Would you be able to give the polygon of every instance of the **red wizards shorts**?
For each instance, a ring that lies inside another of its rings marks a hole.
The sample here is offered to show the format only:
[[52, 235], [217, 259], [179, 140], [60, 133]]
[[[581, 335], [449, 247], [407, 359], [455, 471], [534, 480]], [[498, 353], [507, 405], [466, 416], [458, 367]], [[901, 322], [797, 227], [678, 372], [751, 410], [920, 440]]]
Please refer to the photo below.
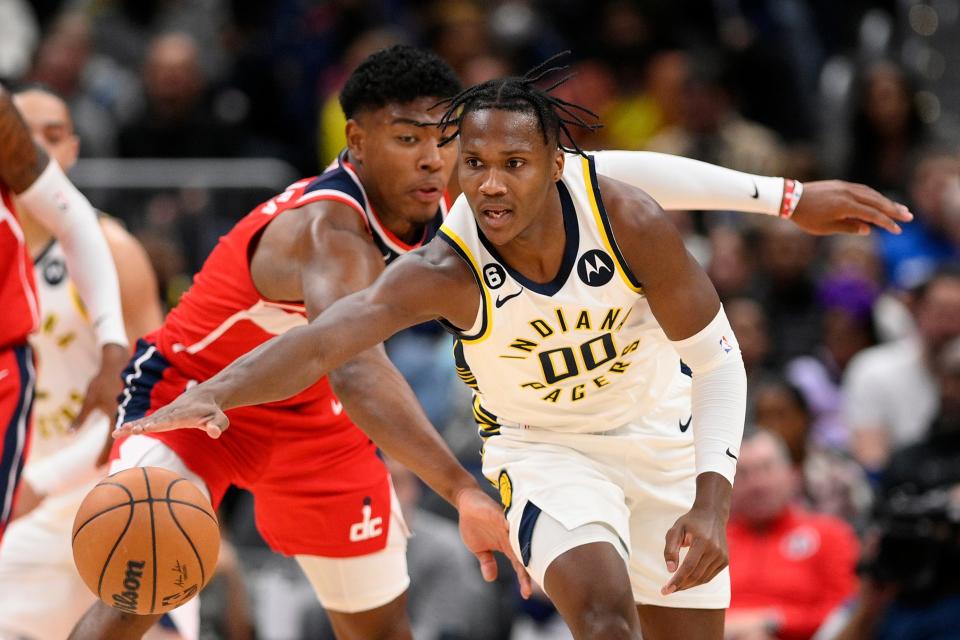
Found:
[[[328, 557], [354, 557], [385, 549], [391, 512], [390, 477], [371, 440], [349, 420], [335, 396], [310, 391], [282, 402], [235, 409], [226, 412], [231, 424], [219, 439], [212, 439], [201, 429], [183, 429], [149, 435], [171, 447], [189, 469], [205, 480], [215, 509], [231, 484], [253, 493], [257, 528], [271, 548], [286, 555], [314, 555]], [[123, 374], [125, 387], [120, 399], [119, 422], [124, 423], [143, 417], [174, 400], [193, 382], [169, 363], [154, 345], [140, 339], [130, 364]], [[376, 522], [379, 517], [383, 527], [365, 527], [363, 523]]]
[[36, 377], [32, 351], [29, 345], [22, 344], [7, 348], [0, 348], [0, 540], [12, 513], [19, 481], [28, 451], [31, 430], [30, 419]]

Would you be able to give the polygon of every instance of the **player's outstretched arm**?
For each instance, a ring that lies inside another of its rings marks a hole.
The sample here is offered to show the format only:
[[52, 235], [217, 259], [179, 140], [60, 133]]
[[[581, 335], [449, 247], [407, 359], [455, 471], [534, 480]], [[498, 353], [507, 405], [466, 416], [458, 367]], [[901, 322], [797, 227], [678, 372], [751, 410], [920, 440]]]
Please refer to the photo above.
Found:
[[790, 212], [789, 219], [808, 233], [822, 235], [842, 233], [866, 234], [872, 225], [894, 233], [900, 233], [899, 223], [910, 222], [913, 216], [905, 206], [891, 201], [867, 186], [837, 180], [805, 182], [796, 207], [783, 207], [788, 184], [783, 178], [752, 175], [687, 158], [654, 152], [602, 151], [594, 153], [598, 173], [644, 190], [666, 210], [738, 211], [774, 215]]
[[[601, 178], [600, 186], [615, 236], [633, 276], [640, 282], [653, 313], [682, 360], [693, 370], [692, 395], [692, 416], [696, 463], [696, 495], [693, 507], [666, 532], [664, 557], [668, 570], [675, 574], [661, 591], [666, 594], [708, 582], [727, 565], [726, 527], [732, 484], [743, 427], [746, 401], [746, 377], [740, 352], [713, 285], [694, 259], [688, 254], [676, 229], [657, 204], [641, 191], [609, 179]], [[680, 547], [690, 547], [683, 563], [679, 563]]]
[[101, 349], [101, 368], [89, 386], [81, 409], [73, 425], [79, 426], [93, 409], [98, 409], [111, 417], [116, 409], [116, 398], [120, 385], [119, 375], [126, 363], [128, 353], [115, 268], [95, 214], [88, 201], [69, 181], [55, 162], [50, 160], [45, 152], [35, 144], [9, 93], [0, 86], [0, 182], [16, 194], [17, 205], [23, 208], [48, 229], [62, 244], [69, 270], [95, 329]]

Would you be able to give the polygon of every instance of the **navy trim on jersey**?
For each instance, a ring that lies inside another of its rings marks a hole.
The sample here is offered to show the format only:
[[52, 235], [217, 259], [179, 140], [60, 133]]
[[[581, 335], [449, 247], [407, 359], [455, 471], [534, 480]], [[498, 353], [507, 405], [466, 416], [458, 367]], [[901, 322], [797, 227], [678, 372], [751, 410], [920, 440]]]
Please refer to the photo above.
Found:
[[602, 195], [599, 187], [594, 156], [588, 156], [588, 161], [590, 178], [599, 214], [606, 234], [617, 261], [622, 269], [628, 280], [635, 289], [643, 289], [642, 283], [634, 276], [622, 254], [616, 241], [611, 224], [602, 199]]
[[33, 352], [29, 344], [22, 344], [12, 348], [17, 366], [17, 372], [9, 375], [19, 375], [19, 395], [16, 407], [12, 414], [3, 434], [3, 447], [0, 459], [0, 535], [12, 511], [16, 487], [21, 476], [24, 465], [27, 440], [29, 436], [30, 420], [34, 397], [35, 372], [33, 366]]
[[437, 231], [437, 236], [452, 248], [457, 254], [468, 266], [478, 286], [481, 300], [482, 323], [480, 329], [475, 333], [471, 335], [466, 335], [464, 331], [443, 318], [437, 319], [441, 324], [460, 338], [466, 340], [474, 340], [485, 334], [487, 327], [487, 319], [488, 315], [487, 302], [487, 297], [484, 292], [484, 285], [481, 275], [477, 270], [469, 256], [465, 253], [458, 243], [451, 238], [441, 229]]
[[576, 209], [568, 190], [566, 186], [561, 180], [556, 183], [560, 199], [565, 231], [565, 246], [561, 264], [555, 277], [547, 283], [536, 283], [511, 267], [499, 254], [495, 247], [484, 235], [478, 227], [478, 237], [485, 248], [506, 270], [516, 281], [528, 289], [545, 296], [553, 296], [564, 286], [574, 266], [579, 247], [579, 228]]
[[121, 376], [125, 383], [125, 387], [120, 397], [121, 402], [119, 417], [123, 424], [144, 417], [150, 408], [152, 388], [163, 378], [164, 373], [170, 364], [154, 345], [141, 338], [137, 342], [134, 354]]
[[685, 363], [681, 359], [680, 363], [680, 367], [681, 373], [691, 378], [693, 377], [693, 373], [691, 368]]

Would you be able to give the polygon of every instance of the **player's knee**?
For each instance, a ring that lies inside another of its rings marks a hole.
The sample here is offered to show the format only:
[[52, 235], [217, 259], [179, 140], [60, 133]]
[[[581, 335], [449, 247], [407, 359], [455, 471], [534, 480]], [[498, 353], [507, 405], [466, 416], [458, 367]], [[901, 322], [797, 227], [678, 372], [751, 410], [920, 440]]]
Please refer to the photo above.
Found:
[[639, 631], [634, 621], [627, 612], [613, 609], [599, 605], [586, 609], [580, 617], [579, 624], [570, 625], [575, 628], [574, 635], [579, 640], [640, 640]]

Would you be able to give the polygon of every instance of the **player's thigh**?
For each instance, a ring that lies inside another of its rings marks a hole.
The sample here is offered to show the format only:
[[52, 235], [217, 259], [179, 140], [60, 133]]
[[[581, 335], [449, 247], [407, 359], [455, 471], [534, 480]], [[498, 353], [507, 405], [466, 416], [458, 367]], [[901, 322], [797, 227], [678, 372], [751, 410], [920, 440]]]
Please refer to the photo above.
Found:
[[622, 544], [612, 530], [597, 523], [590, 523], [569, 531], [560, 523], [546, 514], [541, 514], [531, 541], [531, 546], [550, 549], [549, 556], [559, 549], [564, 550], [551, 559], [545, 570], [542, 586], [576, 637], [637, 637], [639, 626]]
[[318, 600], [333, 620], [377, 610], [390, 605], [406, 592], [410, 582], [407, 566], [407, 530], [399, 510], [399, 505], [395, 504], [391, 511], [391, 518], [385, 547], [372, 553], [350, 557], [328, 557], [313, 555], [296, 555], [297, 560], [314, 590]]
[[698, 609], [665, 607], [648, 605], [636, 605], [644, 640], [673, 640], [680, 637], [686, 640], [723, 640], [725, 609]]
[[173, 472], [190, 481], [202, 491], [209, 501], [211, 493], [204, 479], [192, 471], [174, 451], [160, 440], [146, 435], [133, 435], [126, 438], [119, 446], [119, 456], [111, 462], [109, 471], [111, 475], [120, 471], [136, 467], [159, 467]]

